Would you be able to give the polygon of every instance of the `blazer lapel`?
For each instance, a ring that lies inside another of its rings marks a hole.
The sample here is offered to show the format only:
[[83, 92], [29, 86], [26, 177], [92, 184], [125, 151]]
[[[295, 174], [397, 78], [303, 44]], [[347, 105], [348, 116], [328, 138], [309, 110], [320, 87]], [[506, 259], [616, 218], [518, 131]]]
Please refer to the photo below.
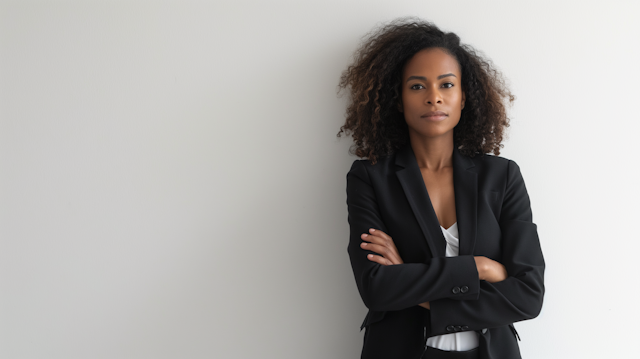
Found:
[[[431, 252], [433, 256], [445, 257], [446, 242], [442, 233], [439, 222], [435, 213], [414, 154], [411, 148], [409, 144], [397, 152], [396, 163], [399, 168], [396, 173], [405, 194]], [[477, 199], [478, 195], [477, 182], [477, 174], [471, 170], [475, 165], [471, 159], [459, 153], [458, 149], [454, 149], [452, 161], [456, 212], [460, 242], [459, 247], [459, 255], [472, 255], [475, 249], [477, 225]]]
[[478, 195], [477, 182], [477, 174], [471, 170], [475, 165], [471, 159], [459, 153], [458, 149], [454, 149], [453, 156], [454, 187], [456, 211], [460, 243], [459, 246], [459, 255], [472, 255], [475, 247], [477, 226], [477, 199]]
[[[436, 215], [434, 211], [420, 170], [411, 147], [407, 145], [396, 153], [396, 165], [400, 167], [396, 173], [408, 201], [425, 238], [433, 257], [445, 257], [446, 243], [443, 235]], [[458, 205], [456, 200], [456, 206]]]

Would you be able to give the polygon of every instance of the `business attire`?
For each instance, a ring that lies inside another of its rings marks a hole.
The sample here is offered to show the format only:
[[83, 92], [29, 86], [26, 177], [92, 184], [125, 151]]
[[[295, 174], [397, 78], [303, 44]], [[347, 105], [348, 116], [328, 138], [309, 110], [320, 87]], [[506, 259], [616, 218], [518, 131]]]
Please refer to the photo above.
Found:
[[[419, 359], [424, 353], [428, 338], [446, 334], [474, 331], [478, 334], [478, 354], [481, 359], [520, 358], [514, 322], [536, 317], [540, 312], [544, 293], [543, 274], [545, 265], [530, 207], [529, 198], [519, 168], [515, 162], [497, 156], [479, 155], [473, 158], [462, 155], [456, 148], [453, 152], [453, 175], [459, 246], [458, 256], [446, 256], [447, 244], [433, 208], [412, 148], [407, 145], [393, 155], [379, 159], [375, 166], [366, 160], [355, 161], [347, 176], [347, 196], [350, 230], [348, 250], [358, 290], [369, 311], [361, 327], [365, 329], [362, 359]], [[361, 248], [361, 235], [371, 228], [380, 229], [392, 237], [404, 264], [400, 265], [382, 266], [367, 259], [367, 254], [374, 253]], [[474, 256], [485, 256], [504, 264], [508, 274], [507, 280], [495, 283], [479, 281]], [[431, 311], [417, 305], [429, 301]]]
[[[456, 351], [465, 352], [476, 348], [479, 346], [478, 339], [479, 334], [474, 331], [462, 331], [458, 332], [434, 336], [427, 339], [426, 346], [447, 351]], [[456, 222], [448, 228], [440, 227], [446, 242], [445, 257], [454, 257], [459, 255], [459, 236]], [[477, 359], [477, 356], [469, 356], [469, 359]]]

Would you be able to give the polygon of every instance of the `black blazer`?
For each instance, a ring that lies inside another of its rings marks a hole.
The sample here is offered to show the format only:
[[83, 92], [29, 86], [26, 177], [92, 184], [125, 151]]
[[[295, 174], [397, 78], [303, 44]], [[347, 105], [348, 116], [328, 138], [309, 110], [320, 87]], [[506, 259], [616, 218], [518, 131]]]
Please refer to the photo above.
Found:
[[[463, 155], [456, 149], [453, 154], [453, 171], [456, 211], [460, 242], [458, 257], [445, 257], [446, 244], [414, 154], [409, 145], [395, 154], [381, 159], [373, 166], [366, 160], [356, 160], [347, 176], [347, 199], [350, 229], [348, 251], [358, 289], [364, 303], [370, 309], [361, 328], [366, 328], [362, 355], [362, 359], [417, 359], [422, 355], [427, 337], [461, 331], [475, 331], [480, 333], [480, 358], [520, 358], [514, 322], [536, 317], [541, 309], [544, 293], [543, 274], [545, 265], [531, 211], [529, 198], [519, 168], [515, 162], [497, 156], [481, 155], [471, 158]], [[382, 266], [366, 259], [368, 253], [360, 247], [362, 233], [367, 233], [369, 228], [381, 229], [392, 237], [404, 262], [400, 265]], [[509, 277], [502, 282], [494, 283], [479, 281], [474, 256], [486, 256], [505, 265]], [[423, 308], [417, 304], [430, 301], [431, 311]]]

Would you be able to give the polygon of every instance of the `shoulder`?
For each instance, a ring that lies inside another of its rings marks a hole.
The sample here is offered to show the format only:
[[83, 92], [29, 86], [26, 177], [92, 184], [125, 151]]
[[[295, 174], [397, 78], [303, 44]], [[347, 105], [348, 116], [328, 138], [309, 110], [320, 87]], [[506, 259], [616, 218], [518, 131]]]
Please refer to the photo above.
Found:
[[472, 158], [468, 157], [474, 165], [474, 171], [484, 178], [488, 180], [503, 182], [511, 182], [517, 178], [521, 179], [521, 174], [519, 165], [514, 160], [499, 156], [485, 154], [479, 155]]
[[510, 162], [515, 162], [510, 159], [504, 157], [487, 154], [481, 154], [474, 157], [467, 157], [474, 162], [475, 166], [476, 165], [491, 167], [504, 167], [508, 166]]
[[487, 154], [483, 154], [473, 157], [466, 157], [474, 163], [474, 165], [483, 168], [497, 170], [503, 169], [505, 170], [509, 170], [509, 168], [520, 168], [515, 161], [504, 157]]
[[364, 176], [368, 177], [371, 176], [379, 176], [387, 174], [391, 172], [395, 167], [395, 154], [379, 158], [375, 164], [372, 164], [370, 160], [364, 159], [355, 160], [352, 165], [347, 177], [351, 175]]

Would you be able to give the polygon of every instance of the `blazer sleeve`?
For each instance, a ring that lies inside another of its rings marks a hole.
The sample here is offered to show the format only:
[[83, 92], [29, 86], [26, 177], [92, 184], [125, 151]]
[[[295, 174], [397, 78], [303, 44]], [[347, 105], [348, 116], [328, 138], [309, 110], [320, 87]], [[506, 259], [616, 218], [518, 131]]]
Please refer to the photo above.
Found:
[[[451, 298], [456, 300], [477, 299], [480, 288], [478, 274], [473, 256], [464, 256], [444, 258], [433, 258], [427, 263], [408, 263], [397, 265], [383, 266], [367, 259], [367, 255], [376, 253], [363, 250], [360, 245], [363, 241], [360, 236], [371, 228], [379, 229], [388, 234], [387, 228], [381, 218], [376, 194], [365, 166], [371, 166], [365, 161], [355, 161], [347, 177], [347, 199], [350, 229], [350, 236], [348, 251], [353, 271], [359, 292], [364, 303], [370, 309], [376, 311], [388, 311], [405, 309], [427, 301], [431, 301], [443, 298]], [[455, 287], [466, 287], [464, 292], [459, 290], [451, 290]]]
[[466, 330], [477, 330], [510, 324], [514, 322], [533, 318], [538, 315], [542, 307], [544, 291], [543, 277], [545, 265], [537, 233], [537, 228], [532, 219], [529, 197], [519, 168], [515, 162], [509, 160], [507, 183], [499, 221], [502, 234], [502, 257], [501, 262], [506, 268], [508, 275], [506, 280], [495, 283], [480, 281], [480, 293], [477, 301], [460, 301], [443, 299], [431, 302], [431, 327], [433, 335], [445, 334], [451, 332], [451, 328], [462, 328]]

